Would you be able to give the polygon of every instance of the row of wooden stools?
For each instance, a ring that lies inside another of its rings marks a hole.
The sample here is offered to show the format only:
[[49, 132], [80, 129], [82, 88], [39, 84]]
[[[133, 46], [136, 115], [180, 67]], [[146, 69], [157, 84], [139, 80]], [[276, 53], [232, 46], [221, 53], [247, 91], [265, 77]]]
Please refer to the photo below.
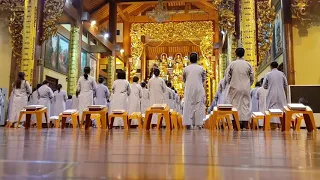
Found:
[[[67, 119], [71, 118], [73, 128], [81, 128], [84, 123], [87, 130], [91, 125], [91, 119], [96, 119], [97, 128], [106, 129], [113, 129], [113, 123], [115, 118], [122, 118], [125, 129], [129, 129], [129, 124], [130, 126], [132, 120], [135, 119], [138, 121], [138, 129], [144, 129], [149, 130], [151, 126], [151, 121], [153, 113], [158, 115], [157, 129], [161, 129], [163, 119], [165, 120], [166, 128], [170, 130], [183, 128], [182, 121], [182, 115], [174, 111], [170, 111], [169, 107], [162, 109], [152, 109], [151, 107], [146, 110], [145, 119], [140, 112], [135, 112], [129, 115], [127, 112], [119, 113], [112, 113], [108, 114], [108, 108], [96, 109], [89, 108], [84, 110], [80, 121], [79, 112], [77, 111], [71, 114], [65, 114], [61, 113], [58, 120], [55, 123], [55, 127], [57, 128], [61, 127], [63, 130], [66, 126]], [[18, 123], [20, 123], [23, 115], [26, 115], [26, 128], [30, 127], [31, 116], [35, 114], [37, 121], [37, 128], [40, 129], [42, 128], [42, 120], [43, 114], [46, 119], [47, 127], [49, 127], [48, 122], [49, 120], [46, 107], [40, 109], [26, 110], [21, 111]]]
[[[299, 131], [300, 129], [302, 120], [305, 120], [306, 127], [309, 132], [316, 130], [316, 127], [313, 112], [311, 108], [307, 106], [306, 110], [291, 110], [286, 105], [283, 109], [283, 113], [279, 114], [273, 114], [269, 111], [267, 111], [262, 115], [257, 115], [253, 113], [250, 120], [249, 124], [249, 128], [259, 130], [258, 120], [264, 120], [263, 127], [264, 130], [271, 130], [270, 122], [272, 118], [280, 118], [281, 126], [281, 131], [289, 131], [291, 127], [290, 126], [291, 124], [293, 129]], [[233, 108], [229, 110], [222, 110], [215, 107], [212, 114], [210, 115], [208, 120], [204, 123], [205, 128], [212, 130], [220, 129], [220, 122], [222, 125], [223, 129], [234, 130], [240, 130], [240, 123], [237, 109]], [[232, 115], [236, 127], [233, 127], [230, 118]]]

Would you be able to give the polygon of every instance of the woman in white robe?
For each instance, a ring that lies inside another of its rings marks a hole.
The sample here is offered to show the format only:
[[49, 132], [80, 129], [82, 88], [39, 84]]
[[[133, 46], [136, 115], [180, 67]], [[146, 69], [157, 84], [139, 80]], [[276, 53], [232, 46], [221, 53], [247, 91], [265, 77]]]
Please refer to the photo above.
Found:
[[[134, 78], [133, 76], [133, 82], [130, 87], [131, 89], [131, 93], [129, 97], [129, 106], [128, 113], [131, 114], [135, 112], [141, 112], [141, 106], [142, 90], [141, 86], [138, 84], [139, 78], [135, 76]], [[138, 121], [134, 119], [133, 121], [132, 119], [131, 125], [138, 125]]]
[[198, 55], [195, 53], [191, 53], [190, 56], [190, 60], [191, 64], [186, 67], [185, 68], [183, 72], [183, 80], [185, 84], [184, 99], [183, 123], [183, 124], [188, 126], [193, 125], [201, 126], [202, 124], [201, 114], [203, 113], [203, 100], [205, 96], [204, 81], [205, 83], [206, 77], [206, 73], [202, 66], [198, 65], [197, 63], [198, 59]]
[[[29, 82], [25, 80], [25, 75], [23, 72], [19, 72], [18, 77], [18, 78], [14, 84], [12, 98], [12, 103], [10, 109], [9, 120], [9, 124], [8, 122], [7, 127], [11, 127], [12, 123], [17, 122], [19, 117], [20, 111], [24, 109], [27, 105], [28, 97], [31, 93], [32, 91]], [[23, 121], [26, 119], [24, 118], [21, 120]]]
[[93, 105], [93, 100], [94, 94], [96, 90], [96, 83], [94, 79], [94, 78], [89, 75], [91, 70], [90, 67], [85, 67], [84, 70], [84, 75], [79, 78], [77, 86], [77, 90], [79, 93], [79, 97], [78, 95], [79, 101], [79, 115], [82, 119], [82, 113], [88, 106]]
[[76, 95], [72, 96], [72, 109], [79, 110], [79, 100], [78, 95], [79, 97], [79, 92], [76, 92]]
[[58, 90], [54, 92], [54, 116], [59, 116], [59, 114], [64, 112], [66, 109], [66, 102], [68, 98], [66, 91], [62, 90], [61, 91], [62, 85], [60, 84], [59, 83], [57, 87], [58, 89]]
[[[160, 70], [158, 69], [154, 69], [154, 74], [155, 76], [150, 79], [148, 83], [149, 93], [150, 91], [150, 106], [151, 106], [155, 104], [164, 104], [166, 99], [165, 98], [166, 89], [167, 87], [164, 80], [159, 77], [160, 73]], [[157, 123], [158, 117], [155, 113], [152, 118], [151, 124], [154, 125], [158, 124]]]
[[[46, 80], [45, 80], [42, 85], [38, 90], [39, 103], [37, 104], [47, 107], [47, 112], [49, 117], [51, 114], [51, 103], [54, 97], [53, 91], [52, 90], [49, 86], [49, 82]], [[42, 122], [45, 123], [46, 123], [46, 120], [44, 116], [43, 115]], [[48, 123], [50, 120], [51, 119], [48, 119]]]
[[146, 83], [144, 82], [141, 83], [142, 91], [141, 106], [141, 113], [144, 114], [145, 114], [145, 113], [147, 109], [150, 105], [150, 98], [149, 91], [146, 87]]
[[101, 77], [98, 81], [100, 83], [97, 86], [96, 90], [96, 94], [95, 105], [102, 105], [107, 107], [107, 100], [108, 100], [110, 96], [110, 92], [108, 88], [108, 87], [103, 84], [104, 80], [105, 79]]
[[29, 100], [28, 104], [31, 105], [38, 105], [39, 101], [38, 92], [38, 90], [41, 86], [41, 84], [37, 84], [37, 86], [32, 93], [29, 98]]
[[[126, 74], [124, 71], [120, 71], [117, 73], [117, 77], [118, 79], [113, 82], [112, 89], [112, 96], [110, 106], [111, 112], [114, 110], [121, 110], [128, 111], [128, 97], [130, 96], [131, 92], [130, 84], [129, 83], [126, 79]], [[122, 118], [115, 118], [114, 121], [113, 125], [116, 126], [124, 126]]]

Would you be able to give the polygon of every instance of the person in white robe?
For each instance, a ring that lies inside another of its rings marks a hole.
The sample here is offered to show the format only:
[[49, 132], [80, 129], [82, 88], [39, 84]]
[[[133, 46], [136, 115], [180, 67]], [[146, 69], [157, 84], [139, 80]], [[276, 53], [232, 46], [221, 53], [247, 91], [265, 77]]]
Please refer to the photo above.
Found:
[[2, 94], [2, 88], [0, 88], [0, 120], [2, 120], [2, 114], [3, 116], [2, 111], [4, 103], [4, 96]]
[[142, 91], [141, 106], [141, 113], [144, 114], [145, 114], [145, 113], [147, 109], [150, 105], [150, 98], [149, 91], [146, 86], [146, 83], [144, 82], [141, 83]]
[[108, 100], [110, 96], [110, 92], [108, 88], [108, 87], [103, 84], [104, 82], [104, 78], [100, 77], [98, 81], [100, 83], [97, 85], [96, 92], [95, 105], [102, 105], [107, 107], [108, 102], [106, 101]]
[[[139, 79], [136, 75], [134, 78], [133, 76], [133, 82], [130, 86], [131, 90], [131, 93], [129, 97], [129, 106], [128, 113], [131, 114], [135, 112], [141, 112], [141, 103], [142, 93], [142, 89], [140, 85], [141, 84], [138, 84]], [[138, 125], [138, 121], [135, 119], [134, 118], [131, 122], [131, 125]]]
[[189, 126], [192, 125], [201, 126], [202, 124], [201, 114], [203, 113], [204, 109], [202, 109], [203, 107], [203, 100], [205, 96], [204, 81], [205, 83], [206, 77], [206, 73], [203, 67], [197, 64], [198, 59], [198, 55], [195, 53], [191, 53], [190, 56], [190, 60], [191, 64], [184, 68], [183, 75], [183, 80], [185, 84], [184, 97], [183, 120], [183, 125]]
[[250, 93], [251, 102], [250, 107], [251, 113], [254, 112], [259, 112], [259, 108], [258, 103], [259, 103], [257, 97], [257, 91], [261, 86], [260, 87], [260, 82], [256, 82], [255, 86], [256, 87], [252, 89]]
[[35, 87], [32, 93], [29, 97], [28, 105], [38, 105], [39, 98], [38, 97], [38, 90], [41, 86], [41, 84], [37, 84], [37, 85], [36, 89]]
[[[32, 90], [28, 81], [25, 80], [25, 75], [23, 72], [19, 72], [18, 77], [14, 84], [13, 89], [12, 101], [9, 117], [9, 121], [7, 125], [7, 127], [11, 127], [12, 123], [17, 122], [19, 117], [20, 111], [24, 109], [27, 106], [28, 96], [31, 94]], [[23, 121], [25, 120], [25, 116], [22, 120]]]
[[243, 58], [245, 54], [245, 50], [242, 48], [236, 48], [236, 54], [238, 59], [230, 63], [226, 71], [225, 80], [228, 86], [228, 90], [226, 91], [226, 95], [227, 101], [235, 107], [238, 111], [242, 129], [248, 129], [248, 122], [250, 118], [250, 92], [251, 88], [250, 88], [253, 83], [254, 79], [254, 75], [252, 66]]
[[168, 107], [169, 105], [169, 109], [172, 109], [172, 92], [170, 87], [169, 86], [169, 82], [167, 81], [165, 81], [166, 85], [165, 99], [165, 103], [166, 103]]
[[71, 109], [79, 110], [79, 100], [78, 95], [79, 97], [79, 93], [77, 90], [76, 95], [73, 95], [72, 98], [72, 108]]
[[[49, 118], [50, 118], [51, 113], [51, 106], [54, 96], [54, 94], [52, 90], [49, 86], [49, 82], [46, 80], [45, 80], [42, 85], [38, 90], [39, 103], [37, 104], [47, 107], [47, 111]], [[46, 123], [46, 120], [44, 116], [42, 118], [42, 122], [45, 123]], [[50, 119], [49, 120], [48, 118], [48, 124], [50, 120]]]
[[[266, 105], [266, 101], [267, 93], [268, 91], [261, 86], [258, 88], [257, 93], [258, 106], [259, 112], [265, 113], [266, 109], [267, 111]], [[263, 126], [263, 124], [264, 120], [262, 119], [260, 120], [259, 121], [259, 126]], [[264, 79], [263, 77], [260, 81], [260, 83], [262, 86]]]
[[219, 104], [224, 104], [224, 94], [225, 82], [223, 78], [222, 80], [220, 80], [217, 92], [216, 93], [210, 107], [209, 107], [207, 112], [209, 113], [215, 109], [213, 108]]
[[[128, 112], [128, 97], [130, 96], [131, 92], [130, 84], [126, 79], [126, 73], [122, 70], [117, 73], [117, 80], [114, 81], [112, 87], [112, 96], [110, 106], [111, 112], [114, 110], [123, 110], [127, 112]], [[124, 124], [122, 118], [115, 118], [114, 121], [113, 126], [124, 126]]]
[[[160, 75], [160, 69], [154, 69], [154, 74], [155, 76], [150, 79], [148, 83], [148, 86], [150, 94], [150, 106], [151, 106], [155, 104], [164, 104], [166, 103], [166, 99], [165, 97], [166, 93], [166, 89], [167, 87], [164, 80], [158, 76]], [[157, 124], [158, 117], [155, 113], [152, 118], [151, 124], [153, 125], [153, 126]]]
[[93, 105], [93, 97], [96, 90], [96, 83], [93, 77], [89, 75], [91, 70], [90, 67], [85, 67], [84, 70], [84, 75], [79, 78], [77, 86], [77, 90], [79, 93], [79, 97], [78, 95], [79, 101], [79, 109], [78, 107], [79, 113], [79, 115], [82, 119], [82, 113], [88, 106]]
[[62, 90], [60, 89], [62, 89], [62, 85], [60, 84], [57, 85], [57, 89], [54, 93], [54, 99], [53, 97], [54, 106], [54, 116], [58, 116], [66, 110], [66, 102], [68, 98], [66, 91]]
[[[287, 88], [288, 84], [287, 79], [283, 72], [282, 72], [277, 69], [278, 67], [278, 63], [274, 61], [274, 62], [271, 63], [271, 72], [268, 72], [265, 77], [263, 84], [264, 89], [268, 90], [266, 101], [266, 105], [267, 109], [283, 109], [283, 107], [288, 104], [287, 103], [285, 91]], [[271, 123], [281, 124], [280, 123], [280, 119], [278, 118], [272, 118]]]
[[66, 101], [66, 110], [72, 109], [72, 95], [68, 95], [68, 99]]

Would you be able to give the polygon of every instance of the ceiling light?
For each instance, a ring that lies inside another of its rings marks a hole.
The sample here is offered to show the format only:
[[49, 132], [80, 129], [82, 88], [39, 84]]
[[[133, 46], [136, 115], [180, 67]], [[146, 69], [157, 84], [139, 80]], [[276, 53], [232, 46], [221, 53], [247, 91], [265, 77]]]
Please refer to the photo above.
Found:
[[91, 22], [91, 26], [92, 26], [96, 25], [96, 21], [94, 20], [92, 21]]

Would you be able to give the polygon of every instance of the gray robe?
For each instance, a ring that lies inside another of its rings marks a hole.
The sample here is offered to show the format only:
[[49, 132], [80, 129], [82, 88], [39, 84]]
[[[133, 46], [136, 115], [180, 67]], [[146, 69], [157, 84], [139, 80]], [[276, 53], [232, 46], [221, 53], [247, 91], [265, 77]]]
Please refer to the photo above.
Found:
[[[259, 87], [257, 91], [257, 95], [258, 105], [259, 112], [265, 113], [266, 109], [267, 111], [266, 104], [266, 98], [268, 91], [262, 87]], [[259, 126], [263, 126], [263, 120], [259, 120]]]
[[100, 105], [107, 106], [107, 98], [108, 100], [110, 96], [110, 92], [108, 88], [108, 87], [103, 84], [98, 84], [96, 90], [95, 106], [96, 105]]
[[89, 75], [87, 80], [83, 77], [85, 76], [81, 76], [78, 81], [77, 87], [77, 91], [81, 92], [80, 93], [78, 97], [79, 99], [79, 109], [78, 107], [79, 112], [79, 116], [82, 117], [82, 113], [88, 106], [93, 105], [93, 96], [96, 90], [96, 83], [93, 77], [90, 76]]
[[254, 75], [252, 67], [248, 62], [243, 59], [238, 59], [234, 61], [228, 66], [228, 67], [226, 71], [225, 80], [226, 81], [228, 86], [228, 90], [226, 92], [227, 103], [231, 103], [238, 110], [240, 121], [249, 121], [250, 117], [250, 92], [251, 88], [250, 87], [253, 83], [254, 79]]
[[202, 125], [202, 120], [204, 119], [201, 119], [204, 109], [202, 109], [203, 107], [203, 103], [205, 96], [204, 81], [205, 83], [206, 77], [206, 73], [204, 69], [200, 66], [196, 64], [192, 64], [184, 68], [183, 75], [183, 80], [185, 84], [184, 97], [183, 119], [183, 125]]
[[[38, 89], [39, 105], [43, 105], [43, 106], [47, 107], [47, 112], [49, 117], [51, 114], [51, 100], [53, 99], [54, 95], [52, 90], [49, 86], [45, 85], [43, 85]], [[45, 118], [43, 115], [42, 122], [44, 123], [46, 122]], [[48, 122], [50, 121], [48, 118]]]
[[147, 109], [150, 105], [150, 99], [149, 90], [146, 88], [142, 88], [142, 92], [141, 105], [141, 113], [144, 114], [145, 114], [145, 113]]
[[[285, 91], [288, 85], [287, 80], [284, 74], [280, 71], [276, 69], [272, 69], [271, 72], [267, 73], [264, 80], [263, 85], [264, 88], [268, 90], [266, 101], [266, 105], [267, 109], [283, 109], [283, 108], [287, 103]], [[279, 118], [274, 118], [270, 121], [273, 123], [280, 123], [280, 122]]]
[[59, 92], [58, 90], [54, 92], [54, 116], [60, 116], [58, 115], [66, 110], [66, 102], [68, 98], [66, 91], [62, 90]]
[[[137, 83], [133, 82], [130, 87], [131, 87], [131, 93], [129, 97], [129, 107], [128, 111], [129, 115], [133, 113], [134, 112], [141, 112], [141, 105], [142, 91], [142, 87]], [[132, 120], [131, 125], [138, 125], [138, 121], [136, 120]]]
[[257, 91], [259, 87], [255, 87], [255, 88], [251, 90], [250, 94], [251, 100], [251, 104], [250, 108], [251, 106], [250, 110], [251, 108], [251, 113], [254, 112], [259, 112], [259, 108], [258, 103], [259, 103], [257, 97]]
[[173, 98], [172, 94], [172, 90], [168, 87], [166, 87], [165, 97], [165, 101], [166, 103], [170, 108], [171, 110], [172, 108], [172, 96]]
[[[155, 104], [164, 104], [166, 99], [165, 100], [166, 89], [167, 87], [163, 79], [162, 79], [158, 77], [154, 77], [150, 79], [148, 83], [149, 93], [150, 91], [150, 106], [154, 105]], [[151, 124], [157, 124], [157, 118], [158, 116], [154, 114], [152, 120]]]

